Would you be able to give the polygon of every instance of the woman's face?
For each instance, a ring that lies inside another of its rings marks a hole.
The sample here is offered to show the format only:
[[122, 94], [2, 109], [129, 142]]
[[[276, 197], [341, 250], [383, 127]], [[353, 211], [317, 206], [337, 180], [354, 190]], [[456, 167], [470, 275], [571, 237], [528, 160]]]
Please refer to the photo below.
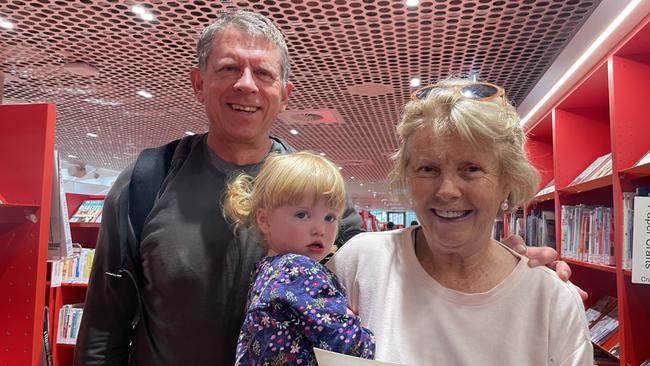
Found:
[[407, 183], [413, 208], [423, 228], [426, 237], [432, 250], [447, 252], [457, 252], [470, 251], [488, 243], [493, 225], [501, 203], [508, 196], [508, 191], [499, 178], [499, 163], [488, 145], [482, 150], [474, 150], [456, 136], [446, 137], [433, 137], [429, 132], [421, 131], [413, 135], [409, 153], [409, 162], [407, 168]]

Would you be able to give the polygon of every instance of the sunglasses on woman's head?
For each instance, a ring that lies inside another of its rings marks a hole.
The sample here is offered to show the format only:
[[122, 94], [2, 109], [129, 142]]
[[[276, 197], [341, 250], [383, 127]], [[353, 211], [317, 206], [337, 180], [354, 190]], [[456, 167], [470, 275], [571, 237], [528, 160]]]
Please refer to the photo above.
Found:
[[505, 90], [501, 87], [491, 83], [475, 82], [474, 83], [464, 84], [452, 84], [448, 85], [442, 84], [437, 84], [424, 87], [417, 90], [411, 94], [411, 99], [415, 101], [418, 100], [424, 100], [434, 91], [438, 90], [453, 89], [464, 97], [480, 101], [488, 101], [505, 95]]

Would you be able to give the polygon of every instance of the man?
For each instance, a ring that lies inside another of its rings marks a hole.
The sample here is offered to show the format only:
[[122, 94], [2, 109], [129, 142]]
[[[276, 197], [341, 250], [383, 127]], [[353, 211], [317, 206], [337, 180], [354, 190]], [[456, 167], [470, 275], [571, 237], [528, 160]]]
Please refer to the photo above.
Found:
[[[229, 177], [244, 172], [254, 176], [267, 155], [272, 152], [285, 153], [292, 150], [284, 141], [268, 137], [271, 127], [278, 114], [285, 109], [293, 86], [288, 79], [290, 68], [287, 48], [281, 33], [265, 16], [245, 11], [236, 11], [223, 15], [203, 31], [197, 47], [198, 67], [190, 72], [196, 98], [204, 104], [209, 124], [208, 134], [185, 137], [174, 152], [170, 168], [142, 230], [138, 256], [143, 279], [136, 278], [128, 271], [121, 270], [119, 241], [124, 232], [131, 242], [136, 237], [128, 220], [128, 188], [134, 166], [122, 172], [106, 198], [102, 222], [75, 353], [75, 365], [124, 365], [128, 363], [142, 365], [233, 365], [236, 343], [243, 319], [250, 272], [264, 251], [246, 231], [235, 237], [220, 210], [220, 199]], [[337, 240], [339, 245], [360, 231], [360, 219], [350, 203], [344, 215], [341, 231]], [[554, 250], [541, 251], [540, 263], [549, 263], [555, 255]], [[558, 272], [569, 268], [558, 266]]]

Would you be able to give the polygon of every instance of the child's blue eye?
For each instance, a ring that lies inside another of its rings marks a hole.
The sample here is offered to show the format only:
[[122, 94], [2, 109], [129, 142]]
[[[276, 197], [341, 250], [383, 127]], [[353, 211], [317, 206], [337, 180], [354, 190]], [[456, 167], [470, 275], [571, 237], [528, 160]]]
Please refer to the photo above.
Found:
[[307, 218], [309, 216], [307, 212], [302, 211], [294, 214], [295, 217], [301, 219]]
[[328, 222], [332, 222], [337, 220], [335, 219], [337, 219], [335, 215], [331, 214], [325, 216], [325, 221]]

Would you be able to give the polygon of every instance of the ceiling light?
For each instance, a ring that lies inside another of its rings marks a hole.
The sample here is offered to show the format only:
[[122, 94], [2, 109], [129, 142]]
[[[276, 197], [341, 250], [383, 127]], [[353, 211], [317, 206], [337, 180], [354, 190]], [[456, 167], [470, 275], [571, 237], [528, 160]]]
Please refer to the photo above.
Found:
[[363, 183], [359, 183], [360, 186], [364, 186], [364, 184]]
[[150, 93], [144, 90], [141, 90], [137, 92], [137, 94], [145, 98], [149, 99], [153, 97], [154, 96]]
[[0, 17], [0, 27], [7, 29], [12, 29], [14, 26], [15, 25], [11, 22], [7, 20], [1, 19]]
[[146, 21], [150, 21], [154, 20], [154, 18], [153, 14], [149, 13], [144, 13], [140, 15], [140, 18]]
[[353, 180], [356, 178], [353, 176], [352, 176], [349, 178]]
[[561, 87], [580, 67], [593, 53], [616, 29], [632, 12], [643, 0], [634, 0], [627, 5], [621, 12], [598, 37], [582, 54], [570, 68], [567, 72], [563, 74], [555, 84], [526, 115], [520, 121], [520, 125], [524, 126], [546, 103]]
[[98, 137], [98, 135], [93, 133], [88, 133], [86, 134], [88, 137], [92, 137], [94, 138]]
[[419, 5], [419, 0], [407, 0], [406, 2], [406, 6], [409, 7], [415, 7]]
[[195, 133], [191, 131], [185, 131], [185, 134], [189, 136], [195, 135]]
[[410, 86], [413, 87], [419, 87], [421, 85], [421, 81], [420, 79], [416, 77], [417, 78], [412, 78], [410, 81]]
[[73, 158], [73, 159], [78, 157], [76, 155], [72, 155], [70, 154], [66, 156], [70, 157], [68, 158]]
[[340, 166], [339, 165], [338, 169], [341, 170], [344, 168]]
[[289, 133], [294, 134], [292, 135], [297, 135], [299, 132], [295, 129], [291, 129], [290, 131], [289, 129]]
[[140, 15], [146, 13], [146, 11], [142, 6], [136, 5], [132, 7], [132, 11], [136, 14]]
[[318, 155], [322, 156], [326, 156], [326, 154], [322, 152]]

